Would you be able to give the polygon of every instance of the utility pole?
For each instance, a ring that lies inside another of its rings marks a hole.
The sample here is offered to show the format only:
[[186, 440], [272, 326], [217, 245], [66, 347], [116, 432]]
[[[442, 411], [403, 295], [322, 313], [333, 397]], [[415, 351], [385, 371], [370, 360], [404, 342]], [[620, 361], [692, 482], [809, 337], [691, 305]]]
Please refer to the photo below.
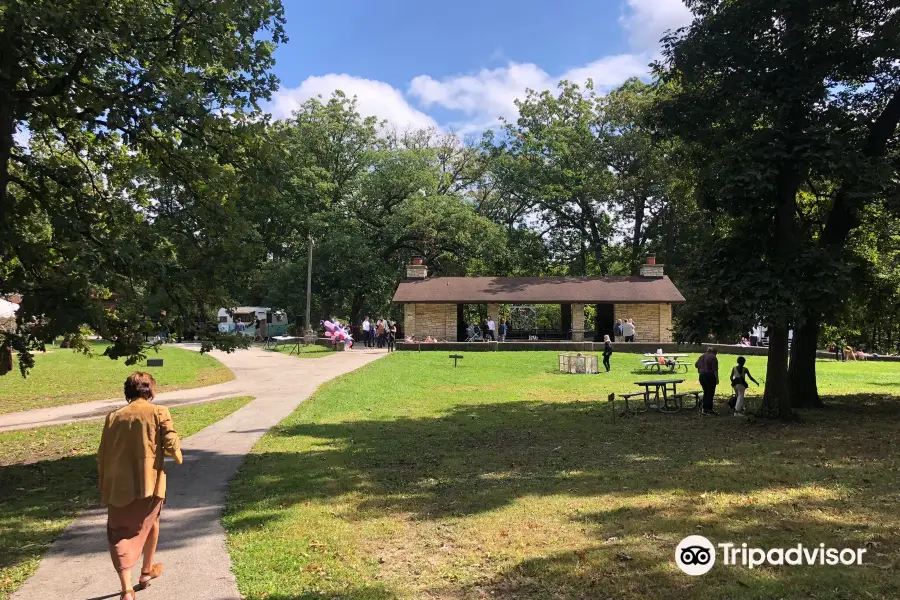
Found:
[[305, 319], [306, 329], [305, 333], [307, 337], [312, 335], [311, 321], [311, 280], [313, 260], [313, 249], [315, 244], [312, 236], [310, 234], [309, 238], [307, 287], [306, 300], [306, 308]]

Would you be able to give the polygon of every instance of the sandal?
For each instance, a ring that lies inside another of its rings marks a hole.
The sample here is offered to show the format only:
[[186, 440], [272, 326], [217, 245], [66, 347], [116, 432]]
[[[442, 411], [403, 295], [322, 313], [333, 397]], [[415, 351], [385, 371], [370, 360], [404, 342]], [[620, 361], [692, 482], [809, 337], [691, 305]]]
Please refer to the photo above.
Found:
[[143, 590], [150, 587], [150, 581], [159, 577], [163, 571], [163, 563], [154, 563], [149, 571], [141, 571], [139, 582], [139, 589]]

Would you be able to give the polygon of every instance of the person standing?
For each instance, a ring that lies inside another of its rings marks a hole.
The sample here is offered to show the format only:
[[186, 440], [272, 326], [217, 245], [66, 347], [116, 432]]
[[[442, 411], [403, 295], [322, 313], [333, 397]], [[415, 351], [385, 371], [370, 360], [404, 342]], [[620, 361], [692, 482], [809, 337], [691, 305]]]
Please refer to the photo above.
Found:
[[387, 336], [388, 349], [392, 353], [395, 349], [395, 345], [397, 330], [396, 322], [390, 321]]
[[495, 341], [496, 337], [495, 336], [496, 329], [496, 325], [493, 318], [489, 317], [487, 326], [489, 335], [491, 339], [491, 341]]
[[366, 316], [362, 324], [363, 337], [364, 347], [370, 347], [370, 341], [371, 326], [370, 317]]
[[744, 416], [743, 409], [745, 398], [745, 393], [748, 387], [746, 379], [748, 378], [759, 387], [759, 382], [755, 380], [748, 370], [745, 366], [746, 359], [741, 355], [737, 360], [737, 364], [732, 370], [730, 378], [732, 386], [735, 390], [736, 400], [734, 407], [734, 416], [740, 417]]
[[159, 520], [166, 493], [165, 455], [173, 456], [177, 464], [183, 463], [179, 440], [168, 407], [151, 404], [155, 396], [156, 382], [150, 373], [136, 372], [126, 380], [123, 391], [128, 405], [107, 415], [97, 455], [101, 505], [108, 509], [107, 534], [110, 556], [121, 582], [121, 600], [137, 600], [132, 585], [131, 571], [143, 554], [143, 561], [139, 581], [140, 588], [148, 587], [151, 580], [161, 576], [163, 564], [153, 562], [159, 535]]
[[636, 332], [635, 327], [632, 320], [628, 318], [624, 323], [622, 328], [625, 342], [634, 342]]
[[604, 335], [603, 364], [607, 373], [611, 372], [610, 371], [610, 358], [613, 351], [613, 346], [609, 335]]
[[623, 322], [621, 319], [617, 319], [615, 327], [614, 336], [616, 341], [622, 341], [623, 333]]
[[262, 342], [266, 342], [268, 335], [268, 319], [259, 319], [259, 335]]
[[482, 333], [482, 338], [484, 342], [488, 341], [489, 332], [486, 319], [482, 319], [481, 326], [480, 328]]
[[508, 327], [505, 321], [505, 319], [501, 318], [499, 329], [499, 342], [505, 342]]
[[695, 365], [699, 373], [699, 381], [703, 391], [703, 403], [702, 414], [707, 415], [713, 415], [717, 414], [713, 409], [713, 404], [716, 387], [719, 381], [718, 370], [717, 349], [711, 346], [707, 351], [700, 356], [696, 362]]

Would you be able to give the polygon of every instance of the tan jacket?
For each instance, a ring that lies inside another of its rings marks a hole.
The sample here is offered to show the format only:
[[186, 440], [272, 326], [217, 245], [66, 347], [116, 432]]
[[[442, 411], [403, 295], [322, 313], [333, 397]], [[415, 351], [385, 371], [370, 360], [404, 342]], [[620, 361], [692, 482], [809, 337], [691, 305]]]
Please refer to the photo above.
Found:
[[168, 408], [156, 405], [144, 399], [136, 399], [126, 406], [107, 415], [98, 452], [99, 480], [102, 506], [124, 507], [136, 500], [152, 496], [165, 498], [166, 488], [166, 476], [164, 468], [164, 454], [180, 457], [180, 440], [176, 431]]

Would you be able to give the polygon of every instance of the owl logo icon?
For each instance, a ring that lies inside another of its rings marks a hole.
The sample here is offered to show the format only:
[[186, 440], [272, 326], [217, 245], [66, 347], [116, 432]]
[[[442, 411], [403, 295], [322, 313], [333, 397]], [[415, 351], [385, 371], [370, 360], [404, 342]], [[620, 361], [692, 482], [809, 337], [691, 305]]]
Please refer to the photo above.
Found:
[[692, 535], [683, 539], [676, 548], [675, 553], [675, 561], [679, 568], [685, 573], [692, 576], [702, 575], [710, 571], [715, 563], [715, 549], [713, 544], [707, 538], [697, 535]]

